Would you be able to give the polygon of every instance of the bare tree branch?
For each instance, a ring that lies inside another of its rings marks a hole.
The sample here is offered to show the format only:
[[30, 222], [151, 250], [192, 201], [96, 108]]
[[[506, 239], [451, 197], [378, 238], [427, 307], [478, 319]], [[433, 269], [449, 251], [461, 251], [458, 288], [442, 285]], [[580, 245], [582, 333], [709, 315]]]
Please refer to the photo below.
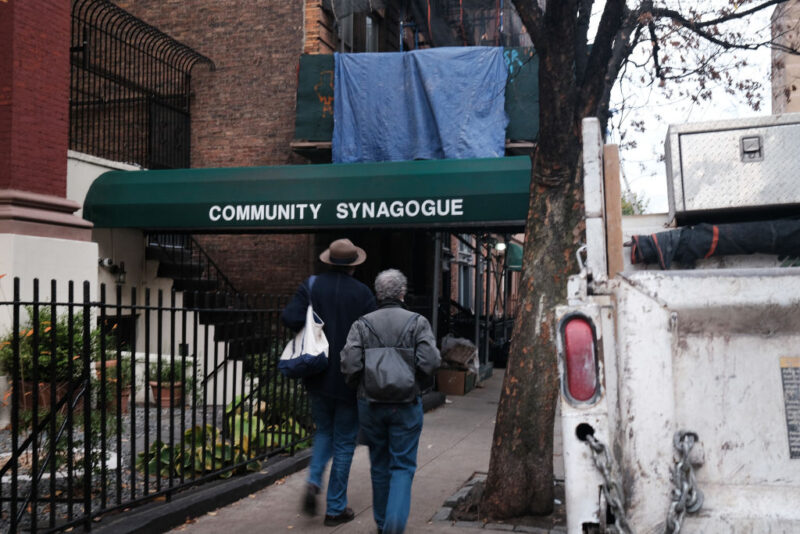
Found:
[[604, 84], [602, 94], [597, 105], [597, 114], [604, 129], [607, 122], [611, 91], [614, 84], [625, 61], [641, 38], [642, 27], [636, 24], [634, 34], [630, 39], [631, 27], [627, 26], [620, 31], [620, 38], [616, 40], [612, 56], [609, 62], [608, 69], [606, 76], [607, 83]]
[[588, 58], [588, 39], [587, 37], [590, 24], [591, 12], [594, 0], [579, 0], [578, 13], [578, 18], [576, 28], [575, 50], [577, 82], [581, 85], [585, 74]]
[[[628, 45], [628, 40], [633, 30], [638, 25], [638, 12], [629, 11], [624, 0], [608, 0], [604, 9], [590, 56], [585, 77], [581, 89], [582, 104], [579, 113], [583, 117], [597, 114], [598, 104], [602, 99], [602, 95], [610, 91], [620, 67], [630, 52]], [[648, 0], [647, 7], [651, 6], [652, 2]]]
[[767, 0], [761, 4], [746, 10], [736, 11], [709, 21], [699, 22], [695, 23], [697, 27], [704, 27], [716, 25], [727, 22], [731, 20], [739, 19], [760, 11], [768, 7], [786, 2], [788, 0]]
[[660, 48], [659, 40], [656, 31], [655, 23], [651, 20], [648, 25], [648, 28], [650, 32], [650, 38], [652, 45], [652, 55], [654, 63], [655, 73], [656, 77], [663, 80], [663, 74], [660, 65], [658, 55]]
[[513, 0], [513, 4], [518, 13], [523, 24], [531, 37], [534, 48], [541, 51], [546, 47], [547, 43], [544, 33], [544, 24], [543, 20], [544, 14], [539, 6], [537, 2], [529, 0]]
[[788, 0], [768, 0], [757, 6], [739, 13], [733, 13], [710, 21], [698, 22], [687, 19], [684, 15], [675, 10], [663, 8], [653, 8], [648, 10], [653, 18], [669, 18], [675, 23], [693, 32], [699, 36], [725, 49], [755, 50], [767, 46], [790, 53], [798, 54], [798, 50], [774, 42], [770, 40], [754, 43], [738, 43], [725, 40], [704, 29], [710, 26], [714, 26], [723, 22], [743, 17], [762, 10], [770, 6], [783, 3]]

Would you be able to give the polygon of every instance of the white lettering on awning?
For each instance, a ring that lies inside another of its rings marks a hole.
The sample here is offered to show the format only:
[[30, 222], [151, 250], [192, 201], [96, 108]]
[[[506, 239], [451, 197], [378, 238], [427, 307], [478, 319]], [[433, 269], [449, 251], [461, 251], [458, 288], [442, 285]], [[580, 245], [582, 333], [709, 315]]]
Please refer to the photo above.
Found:
[[400, 200], [373, 202], [341, 202], [336, 205], [336, 217], [340, 220], [399, 219], [407, 217], [419, 217], [451, 216], [460, 217], [464, 215], [463, 206], [463, 198], [446, 198], [441, 199], [409, 200], [405, 201]]
[[208, 217], [210, 221], [216, 222], [222, 219], [226, 221], [261, 221], [318, 219], [322, 203], [299, 203], [295, 204], [262, 204], [216, 205], [210, 206]]
[[[464, 216], [463, 198], [445, 198], [443, 199], [399, 200], [340, 202], [335, 205], [335, 219], [342, 220], [401, 219], [405, 218], [460, 217]], [[305, 203], [243, 204], [211, 205], [207, 215], [210, 221], [217, 222], [221, 219], [227, 222], [236, 221], [318, 221], [323, 203]]]

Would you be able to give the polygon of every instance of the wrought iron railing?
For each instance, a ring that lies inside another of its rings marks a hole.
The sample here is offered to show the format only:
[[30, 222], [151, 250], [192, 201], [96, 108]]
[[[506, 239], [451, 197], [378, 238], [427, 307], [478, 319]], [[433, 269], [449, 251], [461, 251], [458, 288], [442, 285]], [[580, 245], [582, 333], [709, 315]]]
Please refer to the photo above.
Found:
[[[159, 261], [159, 276], [175, 279], [175, 286], [177, 291], [212, 291], [233, 296], [239, 294], [234, 285], [192, 235], [186, 234], [151, 233], [147, 234], [147, 252], [148, 259], [154, 259]], [[235, 305], [233, 301], [229, 304]]]
[[106, 0], [73, 0], [70, 56], [71, 68], [70, 113], [70, 149], [117, 161], [132, 163], [151, 169], [190, 167], [190, 100], [191, 72], [196, 63], [207, 63], [213, 68], [211, 60], [140, 20]]
[[[111, 299], [102, 285], [95, 299], [87, 282], [78, 297], [73, 284], [58, 285], [53, 281], [45, 298], [38, 282], [33, 280], [31, 298], [23, 298], [19, 279], [14, 280], [14, 300], [0, 303], [0, 321], [10, 319], [0, 331], [0, 366], [8, 378], [8, 390], [2, 399], [10, 412], [10, 428], [0, 431], [0, 531], [52, 532], [82, 526], [87, 530], [99, 516], [153, 500], [209, 480], [260, 467], [260, 462], [280, 453], [293, 453], [310, 442], [312, 427], [307, 398], [300, 384], [283, 377], [276, 369], [279, 352], [291, 334], [280, 324], [279, 315], [286, 298], [241, 296], [243, 308], [212, 308], [210, 296], [196, 292], [195, 303], [207, 298], [208, 307], [181, 307], [179, 294], [132, 290], [124, 295], [119, 285]], [[216, 326], [203, 324], [200, 315], [211, 311], [237, 332], [226, 341], [219, 341]], [[247, 356], [240, 361], [229, 359], [234, 349]], [[222, 368], [214, 377], [209, 371]]]

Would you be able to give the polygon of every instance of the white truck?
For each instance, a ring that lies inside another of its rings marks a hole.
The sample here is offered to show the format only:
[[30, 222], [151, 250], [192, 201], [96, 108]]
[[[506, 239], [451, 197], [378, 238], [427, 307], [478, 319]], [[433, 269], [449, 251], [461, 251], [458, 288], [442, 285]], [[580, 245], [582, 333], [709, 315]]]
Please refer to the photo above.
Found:
[[[567, 304], [556, 309], [561, 411], [568, 533], [573, 534], [615, 532], [656, 533], [800, 533], [800, 267], [783, 267], [775, 254], [702, 258], [691, 270], [629, 264], [608, 270], [622, 251], [609, 245], [620, 225], [605, 208], [603, 148], [596, 119], [583, 121], [587, 244], [580, 257], [581, 272], [569, 280]], [[681, 229], [681, 219], [705, 213], [734, 220], [740, 208], [766, 204], [781, 216], [800, 205], [800, 113], [755, 120], [669, 127], [667, 165], [671, 213], [657, 222], [651, 217], [643, 228], [625, 228], [626, 236], [666, 231], [664, 222]], [[780, 156], [786, 169], [764, 169], [757, 163], [778, 157], [775, 147], [788, 138], [795, 146]], [[770, 200], [771, 181], [778, 190]]]

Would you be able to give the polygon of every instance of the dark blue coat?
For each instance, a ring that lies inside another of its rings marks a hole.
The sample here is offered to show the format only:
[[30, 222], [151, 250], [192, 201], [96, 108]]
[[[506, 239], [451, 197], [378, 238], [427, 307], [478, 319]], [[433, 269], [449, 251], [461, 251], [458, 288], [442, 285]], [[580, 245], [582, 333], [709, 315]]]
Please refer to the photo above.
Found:
[[[370, 289], [345, 272], [332, 271], [317, 275], [311, 292], [313, 309], [325, 323], [323, 329], [329, 344], [329, 362], [325, 372], [303, 379], [309, 391], [348, 402], [356, 403], [356, 391], [347, 386], [340, 368], [340, 353], [345, 344], [349, 330], [356, 319], [376, 309], [376, 301]], [[285, 325], [295, 331], [299, 331], [304, 325], [308, 303], [308, 280], [305, 280], [282, 312], [281, 319]]]

